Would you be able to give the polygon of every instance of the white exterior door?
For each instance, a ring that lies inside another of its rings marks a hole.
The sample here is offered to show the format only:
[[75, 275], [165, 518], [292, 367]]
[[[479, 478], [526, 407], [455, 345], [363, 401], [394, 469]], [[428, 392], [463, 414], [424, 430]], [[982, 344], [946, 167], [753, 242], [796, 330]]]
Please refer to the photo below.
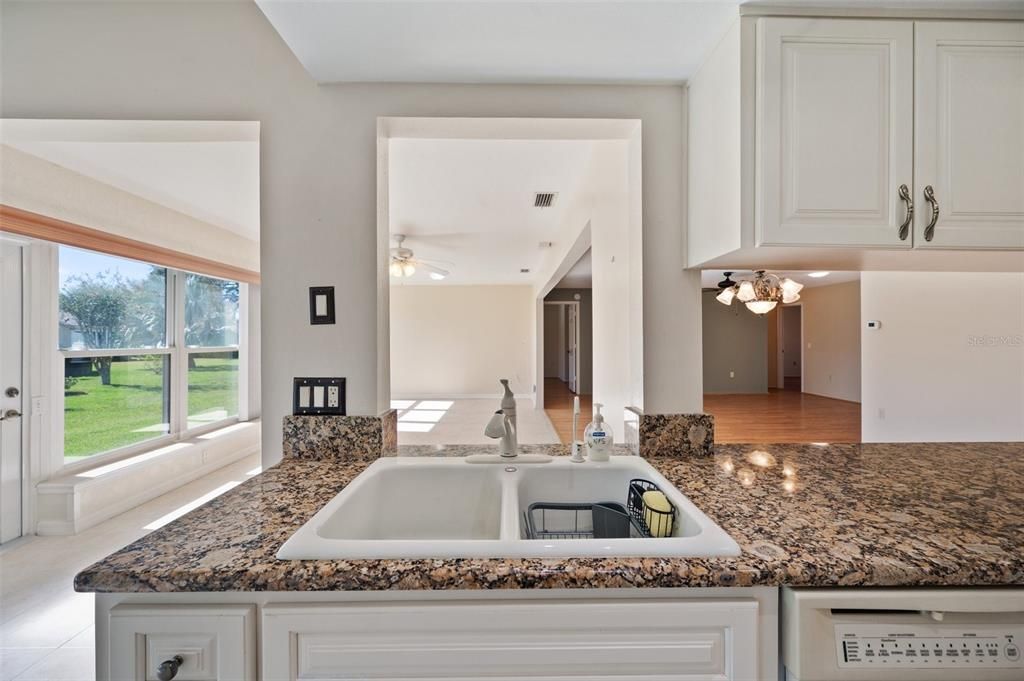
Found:
[[23, 327], [22, 268], [22, 247], [0, 240], [0, 420], [0, 505], [0, 544], [21, 536], [22, 522], [22, 452], [23, 404], [22, 385], [23, 365], [22, 342]]
[[567, 348], [568, 382], [569, 389], [574, 393], [578, 393], [578, 321], [579, 313], [577, 304], [569, 304], [567, 308]]
[[[934, 22], [916, 23], [916, 71], [915, 172], [917, 212], [915, 220], [915, 247], [944, 248], [1024, 248], [1024, 22]], [[933, 203], [924, 195], [929, 186]]]
[[913, 190], [913, 23], [908, 21], [763, 18], [757, 23], [757, 139], [755, 232], [758, 245], [819, 245], [910, 248], [912, 244], [906, 204], [899, 189], [906, 184], [908, 196]]

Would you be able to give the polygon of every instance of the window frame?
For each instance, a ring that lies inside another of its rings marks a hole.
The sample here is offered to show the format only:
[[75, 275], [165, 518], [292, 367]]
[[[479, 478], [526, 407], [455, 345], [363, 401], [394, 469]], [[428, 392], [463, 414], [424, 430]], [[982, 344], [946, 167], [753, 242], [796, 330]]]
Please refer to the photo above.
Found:
[[[239, 281], [238, 345], [188, 347], [185, 342], [185, 309], [186, 279], [189, 274], [228, 281], [235, 281], [200, 273], [194, 273], [151, 263], [145, 263], [165, 270], [165, 346], [149, 348], [127, 348], [68, 350], [57, 348], [59, 395], [57, 412], [61, 416], [55, 420], [55, 442], [59, 445], [61, 473], [71, 473], [122, 459], [163, 447], [248, 420], [244, 410], [248, 400], [244, 398], [248, 390], [248, 283]], [[66, 359], [78, 357], [85, 358], [133, 355], [167, 355], [170, 365], [167, 379], [169, 388], [169, 432], [137, 443], [80, 457], [71, 462], [64, 454], [64, 436], [66, 417], [64, 409], [64, 363]], [[238, 352], [239, 360], [237, 387], [237, 415], [192, 428], [188, 428], [188, 355], [212, 352]], [[59, 296], [60, 286], [58, 281], [54, 291]]]

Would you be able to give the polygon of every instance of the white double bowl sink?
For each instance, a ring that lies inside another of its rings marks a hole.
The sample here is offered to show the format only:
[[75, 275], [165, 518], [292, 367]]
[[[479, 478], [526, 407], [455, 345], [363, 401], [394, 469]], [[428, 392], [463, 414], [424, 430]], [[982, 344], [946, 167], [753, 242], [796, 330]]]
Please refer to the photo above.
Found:
[[[740, 555], [739, 546], [644, 459], [633, 456], [614, 456], [607, 462], [574, 463], [564, 456], [542, 463], [511, 461], [485, 464], [471, 463], [461, 458], [382, 458], [373, 463], [286, 541], [276, 556], [281, 559], [553, 558], [580, 557], [700, 557]], [[671, 537], [527, 539], [524, 512], [535, 502], [577, 503], [616, 502], [625, 506], [630, 479], [647, 479], [662, 490], [676, 510], [676, 520]]]

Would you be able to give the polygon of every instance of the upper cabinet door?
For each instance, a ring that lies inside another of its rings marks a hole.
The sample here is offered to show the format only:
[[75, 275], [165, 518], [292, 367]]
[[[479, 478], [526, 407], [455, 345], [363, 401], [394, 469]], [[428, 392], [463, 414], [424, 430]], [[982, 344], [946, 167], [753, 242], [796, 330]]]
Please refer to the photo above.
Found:
[[757, 45], [755, 232], [758, 245], [819, 245], [911, 248], [912, 242], [902, 184], [913, 193], [913, 21], [765, 18], [758, 20]]
[[[937, 248], [1024, 248], [1024, 22], [919, 22], [916, 26], [916, 113], [915, 166], [917, 213], [915, 220], [915, 246]], [[932, 202], [924, 195], [929, 186]]]

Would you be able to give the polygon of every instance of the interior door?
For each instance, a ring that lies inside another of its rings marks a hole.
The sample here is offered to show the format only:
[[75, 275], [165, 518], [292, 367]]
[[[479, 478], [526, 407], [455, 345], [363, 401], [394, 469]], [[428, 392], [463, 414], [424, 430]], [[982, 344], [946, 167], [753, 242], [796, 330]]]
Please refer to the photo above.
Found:
[[22, 402], [22, 331], [23, 327], [22, 306], [22, 247], [0, 241], [0, 544], [21, 536], [22, 520]]
[[761, 18], [757, 25], [757, 123], [755, 232], [758, 245], [866, 246], [909, 249], [912, 245], [906, 200], [913, 192], [913, 23], [908, 21], [793, 18]]
[[[916, 53], [915, 174], [916, 190], [915, 247], [1024, 249], [1024, 22], [934, 22], [917, 22], [915, 46]], [[939, 206], [935, 221], [933, 205], [923, 192], [931, 186], [931, 198]]]
[[568, 384], [571, 392], [578, 393], [578, 331], [578, 306], [574, 304], [567, 305], [567, 331], [568, 335], [567, 342]]

